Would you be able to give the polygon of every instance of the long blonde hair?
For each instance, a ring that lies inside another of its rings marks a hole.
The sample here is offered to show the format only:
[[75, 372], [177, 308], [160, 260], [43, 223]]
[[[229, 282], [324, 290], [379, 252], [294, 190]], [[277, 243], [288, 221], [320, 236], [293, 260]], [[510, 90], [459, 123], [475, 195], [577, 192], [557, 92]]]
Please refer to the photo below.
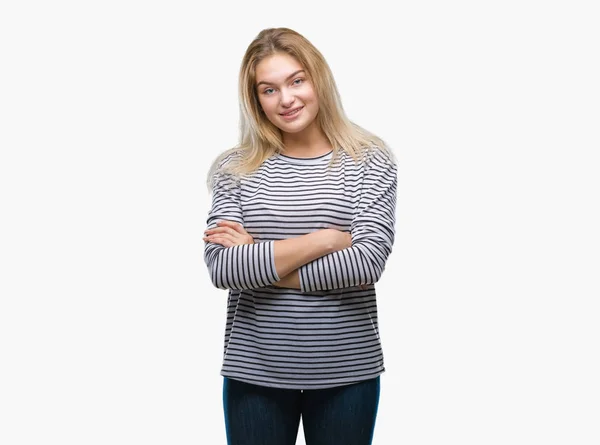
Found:
[[[346, 151], [356, 162], [360, 160], [364, 149], [375, 148], [382, 150], [392, 162], [396, 163], [394, 154], [382, 139], [349, 120], [344, 111], [341, 100], [331, 69], [323, 56], [311, 42], [294, 30], [280, 27], [263, 29], [249, 45], [242, 60], [239, 76], [239, 101], [240, 111], [239, 142], [236, 146], [221, 153], [212, 163], [209, 169], [207, 183], [209, 190], [213, 188], [214, 173], [228, 173], [238, 180], [240, 176], [255, 171], [267, 159], [277, 153], [281, 153], [285, 148], [282, 138], [281, 130], [271, 123], [261, 109], [255, 85], [256, 79], [256, 66], [263, 60], [277, 53], [284, 53], [293, 57], [302, 65], [318, 99], [319, 109], [316, 119], [333, 148], [333, 154], [329, 166], [337, 159], [340, 150]], [[223, 161], [228, 158], [235, 160], [224, 165]]]

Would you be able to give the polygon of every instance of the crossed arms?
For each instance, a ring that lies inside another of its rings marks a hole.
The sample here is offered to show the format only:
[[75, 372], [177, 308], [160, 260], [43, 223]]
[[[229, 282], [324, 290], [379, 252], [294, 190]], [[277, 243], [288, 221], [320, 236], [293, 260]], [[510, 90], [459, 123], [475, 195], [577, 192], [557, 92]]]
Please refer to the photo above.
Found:
[[[210, 241], [205, 244], [204, 258], [214, 285], [222, 289], [253, 289], [270, 285], [299, 289], [303, 292], [336, 289], [376, 283], [380, 279], [394, 242], [395, 209], [397, 176], [396, 166], [390, 163], [382, 156], [375, 155], [365, 168], [360, 198], [350, 227], [351, 243], [344, 245], [344, 233], [333, 229], [324, 229], [293, 238], [227, 247]], [[244, 224], [240, 200], [240, 191], [226, 175], [218, 175], [213, 190], [213, 202], [207, 221], [208, 229], [215, 228], [219, 219]]]

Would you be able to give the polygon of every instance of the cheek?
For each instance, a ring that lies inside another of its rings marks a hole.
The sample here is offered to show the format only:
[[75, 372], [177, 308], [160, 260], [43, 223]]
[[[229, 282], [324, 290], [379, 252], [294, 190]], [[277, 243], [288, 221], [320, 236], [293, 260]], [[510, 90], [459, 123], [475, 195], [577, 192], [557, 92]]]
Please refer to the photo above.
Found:
[[265, 114], [269, 115], [274, 113], [274, 106], [272, 102], [273, 101], [265, 100], [260, 100], [259, 102], [261, 106], [261, 107], [265, 113]]
[[260, 109], [261, 108], [264, 112], [266, 109], [266, 104], [260, 99], [258, 99], [258, 104]]
[[308, 97], [306, 97], [303, 101], [306, 106], [311, 113], [315, 113], [318, 111], [319, 107], [318, 102], [316, 98], [312, 96]]
[[316, 96], [313, 91], [306, 91], [300, 96], [303, 102], [312, 106], [316, 106], [318, 102], [318, 100]]

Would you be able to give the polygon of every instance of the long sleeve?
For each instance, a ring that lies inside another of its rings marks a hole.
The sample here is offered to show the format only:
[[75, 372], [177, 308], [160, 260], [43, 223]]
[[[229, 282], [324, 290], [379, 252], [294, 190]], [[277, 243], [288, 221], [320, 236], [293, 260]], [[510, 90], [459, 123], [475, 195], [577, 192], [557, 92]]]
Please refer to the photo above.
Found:
[[387, 259], [391, 253], [395, 235], [395, 217], [397, 178], [397, 167], [382, 153], [377, 152], [366, 162], [360, 199], [351, 224], [352, 246], [321, 257], [299, 268], [301, 292], [306, 292], [336, 289], [376, 283], [383, 273]]
[[[274, 253], [274, 240], [260, 243], [233, 246], [227, 248], [217, 243], [205, 242], [204, 259], [214, 286], [221, 289], [253, 289], [268, 286], [280, 280], [275, 268]], [[244, 224], [239, 183], [230, 175], [216, 171], [212, 193], [212, 205], [207, 220], [207, 228], [217, 227], [217, 222], [221, 220], [235, 221]], [[231, 158], [227, 157], [219, 166], [220, 167]]]

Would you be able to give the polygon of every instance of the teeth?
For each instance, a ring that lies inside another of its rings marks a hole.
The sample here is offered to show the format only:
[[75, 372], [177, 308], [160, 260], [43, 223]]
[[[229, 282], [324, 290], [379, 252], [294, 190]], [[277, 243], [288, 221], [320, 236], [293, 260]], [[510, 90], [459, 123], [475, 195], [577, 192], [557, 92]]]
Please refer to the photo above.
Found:
[[286, 116], [292, 115], [298, 112], [299, 110], [300, 112], [300, 109], [296, 109], [298, 110], [295, 110], [289, 113], [283, 114]]

